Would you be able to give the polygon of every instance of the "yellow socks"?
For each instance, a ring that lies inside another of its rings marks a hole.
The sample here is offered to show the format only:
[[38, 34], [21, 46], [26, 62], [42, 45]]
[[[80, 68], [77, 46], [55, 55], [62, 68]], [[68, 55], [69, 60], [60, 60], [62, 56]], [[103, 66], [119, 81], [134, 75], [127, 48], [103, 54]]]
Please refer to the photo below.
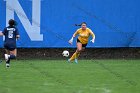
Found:
[[70, 61], [72, 61], [77, 58], [79, 57], [80, 53], [79, 52], [75, 52], [70, 59]]
[[80, 53], [81, 52], [76, 52], [75, 60], [76, 59], [79, 57]]
[[70, 61], [73, 61], [75, 59], [76, 53], [76, 52], [71, 56]]

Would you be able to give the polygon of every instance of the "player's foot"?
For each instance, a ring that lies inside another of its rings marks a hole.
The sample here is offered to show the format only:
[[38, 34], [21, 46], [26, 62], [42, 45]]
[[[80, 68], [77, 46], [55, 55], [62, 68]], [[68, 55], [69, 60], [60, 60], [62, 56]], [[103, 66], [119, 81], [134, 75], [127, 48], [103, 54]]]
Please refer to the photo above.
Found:
[[8, 58], [8, 54], [5, 54], [5, 60], [8, 61], [9, 57]]
[[6, 68], [9, 68], [10, 66], [10, 64], [6, 63]]
[[75, 59], [75, 63], [78, 64], [78, 59]]
[[67, 62], [70, 63], [70, 59], [69, 58]]

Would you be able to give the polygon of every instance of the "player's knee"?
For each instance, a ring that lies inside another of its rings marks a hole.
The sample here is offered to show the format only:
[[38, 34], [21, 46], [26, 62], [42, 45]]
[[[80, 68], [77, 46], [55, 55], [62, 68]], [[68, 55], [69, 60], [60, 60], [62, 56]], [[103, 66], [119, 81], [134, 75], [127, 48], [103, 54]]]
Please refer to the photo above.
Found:
[[82, 48], [77, 49], [78, 52], [81, 52], [82, 50]]

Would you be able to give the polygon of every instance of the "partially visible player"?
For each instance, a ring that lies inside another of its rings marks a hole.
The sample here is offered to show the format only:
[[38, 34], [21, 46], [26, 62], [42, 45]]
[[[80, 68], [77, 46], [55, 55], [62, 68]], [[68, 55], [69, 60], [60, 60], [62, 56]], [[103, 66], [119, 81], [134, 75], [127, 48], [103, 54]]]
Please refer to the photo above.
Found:
[[84, 22], [82, 23], [81, 24], [81, 28], [80, 28], [74, 33], [72, 37], [69, 41], [70, 44], [74, 43], [73, 42], [74, 37], [76, 37], [76, 35], [79, 35], [77, 39], [77, 49], [75, 53], [74, 53], [70, 59], [68, 59], [69, 62], [73, 61], [74, 59], [77, 64], [78, 62], [78, 60], [77, 60], [80, 54], [86, 47], [88, 42], [88, 38], [89, 38], [91, 34], [92, 38], [91, 42], [94, 43], [95, 37], [95, 36], [91, 29], [87, 28], [87, 24]]
[[5, 57], [6, 63], [6, 67], [10, 67], [10, 61], [11, 59], [15, 59], [17, 55], [16, 42], [16, 41], [20, 36], [18, 30], [15, 26], [16, 24], [15, 20], [11, 19], [9, 21], [9, 26], [4, 28], [4, 29], [1, 33], [0, 31], [0, 36], [5, 36], [4, 47], [6, 52]]

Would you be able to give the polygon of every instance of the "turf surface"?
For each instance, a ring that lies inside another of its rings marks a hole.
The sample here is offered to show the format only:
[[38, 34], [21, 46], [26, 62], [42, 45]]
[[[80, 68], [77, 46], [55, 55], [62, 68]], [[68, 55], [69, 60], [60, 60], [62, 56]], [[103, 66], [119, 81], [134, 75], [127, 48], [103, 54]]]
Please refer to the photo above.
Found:
[[5, 68], [5, 64], [4, 62], [0, 63], [0, 93], [140, 93], [140, 60], [79, 60], [79, 64], [71, 63], [67, 63], [66, 61], [62, 60], [14, 60], [16, 61], [12, 61], [11, 66], [9, 69]]

